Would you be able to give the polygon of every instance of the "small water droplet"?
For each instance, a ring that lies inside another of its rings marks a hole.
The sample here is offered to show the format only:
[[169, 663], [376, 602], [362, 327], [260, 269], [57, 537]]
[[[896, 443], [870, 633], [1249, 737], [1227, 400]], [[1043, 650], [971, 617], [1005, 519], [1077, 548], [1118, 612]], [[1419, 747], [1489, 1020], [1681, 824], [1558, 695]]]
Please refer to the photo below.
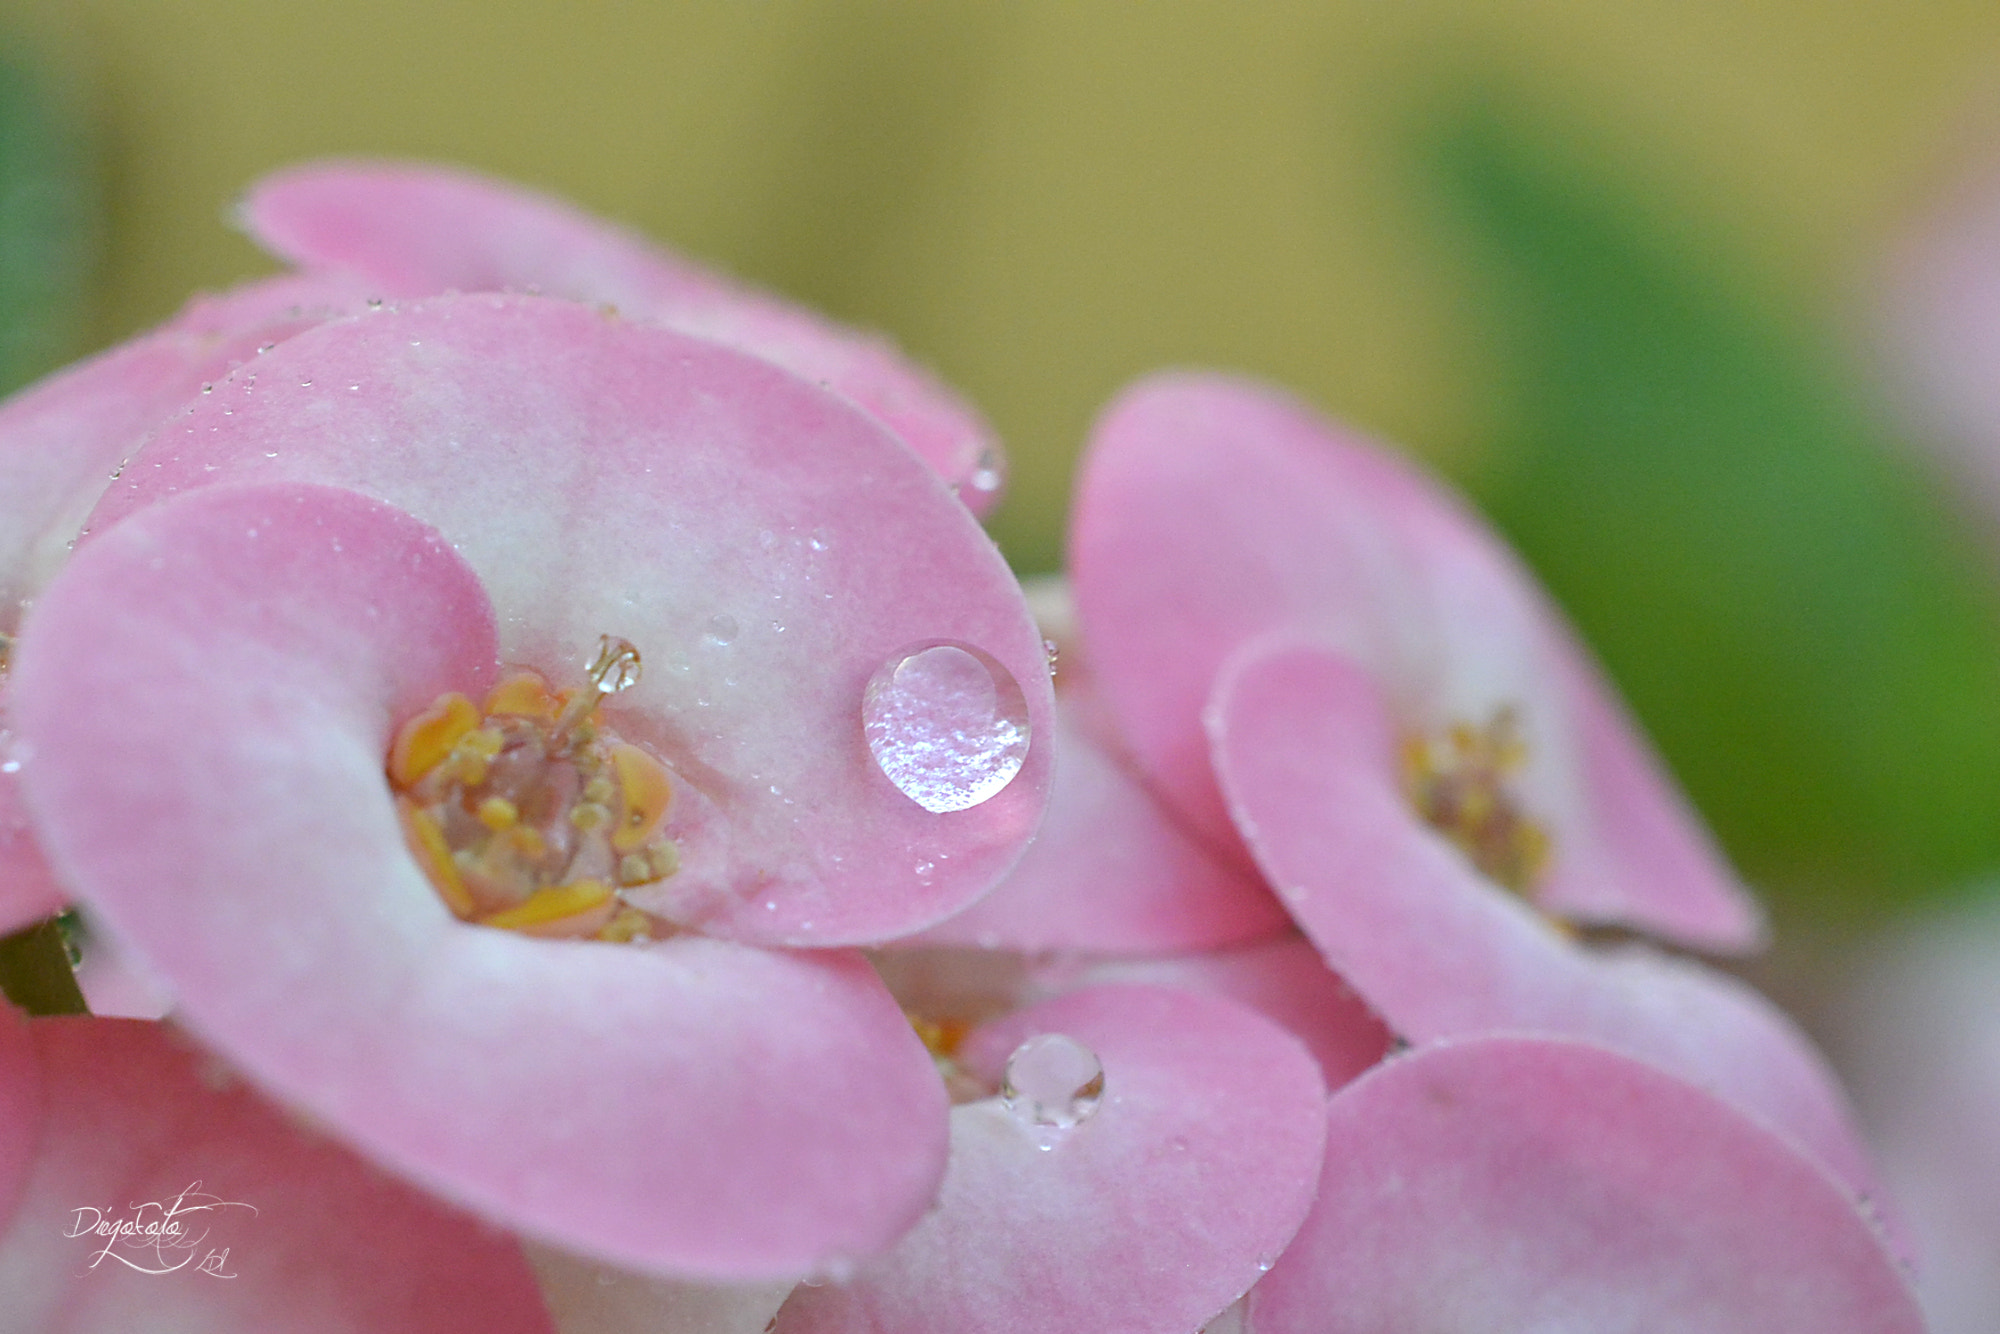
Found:
[[279, 452], [275, 450], [270, 450], [265, 452], [264, 455], [267, 459], [275, 459], [279, 457]]
[[974, 491], [984, 495], [991, 494], [999, 489], [1003, 480], [1001, 459], [997, 452], [990, 447], [982, 447], [973, 470], [968, 476], [967, 485]]
[[919, 878], [928, 878], [935, 873], [935, 863], [926, 859], [915, 864], [914, 871]]
[[1060, 645], [1052, 638], [1044, 638], [1043, 643], [1047, 665], [1052, 674], [1057, 670], [1060, 656]]
[[828, 550], [831, 544], [831, 536], [826, 528], [816, 528], [811, 533], [808, 544], [811, 550], [818, 552]]
[[204, 382], [201, 387], [201, 393], [206, 395], [212, 393], [214, 387], [212, 383]]
[[353, 383], [349, 385], [350, 391], [357, 392], [361, 389], [361, 385], [358, 383]]
[[377, 297], [367, 299], [367, 304], [370, 309], [380, 309], [384, 304], [383, 298]]
[[709, 619], [704, 630], [704, 638], [715, 645], [726, 645], [734, 641], [739, 632], [739, 626], [734, 618], [726, 614], [717, 614]]
[[1102, 1064], [1090, 1048], [1063, 1033], [1046, 1033], [1028, 1039], [1015, 1049], [1006, 1062], [1000, 1093], [1003, 1105], [1037, 1134], [1038, 1148], [1052, 1149], [1063, 1133], [1073, 1129], [1096, 1112], [1106, 1086]]
[[604, 695], [621, 693], [637, 685], [641, 677], [642, 661], [639, 651], [631, 642], [619, 637], [605, 635], [600, 637], [596, 652], [587, 670], [587, 674], [598, 692]]
[[312, 387], [313, 383], [313, 380], [309, 378], [300, 379], [300, 386], [306, 388]]
[[879, 668], [865, 687], [862, 711], [865, 738], [878, 767], [899, 790], [926, 810], [942, 813], [967, 809], [991, 799], [1007, 786], [1022, 767], [1029, 749], [1030, 727], [1025, 699], [1016, 679], [998, 661], [977, 648], [953, 642], [938, 642], [904, 649]]
[[0, 773], [13, 774], [19, 772], [22, 766], [18, 759], [10, 758], [0, 763]]
[[261, 355], [268, 353], [274, 349], [276, 345], [275, 343], [266, 343], [259, 346], [257, 350], [258, 354]]

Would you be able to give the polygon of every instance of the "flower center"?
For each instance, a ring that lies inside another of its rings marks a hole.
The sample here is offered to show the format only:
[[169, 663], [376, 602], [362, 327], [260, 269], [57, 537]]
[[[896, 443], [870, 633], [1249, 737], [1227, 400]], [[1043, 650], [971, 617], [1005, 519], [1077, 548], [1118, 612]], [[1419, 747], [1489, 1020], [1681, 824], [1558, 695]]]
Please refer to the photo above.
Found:
[[1413, 807], [1426, 822], [1450, 839], [1482, 874], [1516, 892], [1525, 894], [1548, 864], [1553, 846], [1548, 831], [1525, 812], [1510, 790], [1511, 781], [1525, 763], [1528, 753], [1514, 708], [1504, 705], [1482, 726], [1454, 722], [1442, 735], [1405, 737], [1401, 753], [1404, 789]]
[[386, 766], [409, 846], [445, 904], [460, 920], [537, 935], [623, 942], [654, 937], [657, 920], [623, 900], [622, 891], [662, 880], [678, 869], [678, 848], [660, 832], [674, 791], [667, 767], [641, 746], [621, 739], [597, 717], [600, 701], [637, 683], [642, 660], [629, 641], [603, 637], [582, 687], [556, 692], [538, 672], [518, 671], [499, 681], [480, 706], [456, 691], [445, 694], [401, 726], [392, 743]]

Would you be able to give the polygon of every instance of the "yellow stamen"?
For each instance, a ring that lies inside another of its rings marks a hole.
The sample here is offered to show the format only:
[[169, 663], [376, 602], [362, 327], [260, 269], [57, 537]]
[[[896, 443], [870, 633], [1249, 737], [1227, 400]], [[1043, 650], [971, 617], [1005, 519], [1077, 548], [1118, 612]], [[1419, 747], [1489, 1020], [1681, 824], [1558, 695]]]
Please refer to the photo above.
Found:
[[653, 924], [652, 919], [645, 913], [629, 906], [622, 909], [603, 927], [596, 933], [595, 939], [612, 943], [628, 943], [640, 937], [650, 937]]
[[392, 744], [388, 768], [391, 779], [399, 788], [411, 786], [452, 754], [458, 743], [479, 725], [480, 713], [464, 694], [452, 692], [442, 696], [429, 707], [413, 717], [399, 729]]
[[441, 827], [429, 812], [400, 797], [397, 804], [406, 833], [406, 841], [423, 869], [453, 913], [462, 919], [469, 918], [476, 912], [476, 904], [461, 875]]
[[[612, 909], [616, 902], [613, 891], [602, 882], [593, 878], [538, 889], [523, 903], [479, 919], [483, 925], [538, 934], [569, 934], [585, 925], [586, 919], [602, 910]], [[592, 923], [581, 934], [592, 934], [603, 923]]]
[[489, 828], [497, 832], [502, 832], [516, 826], [520, 814], [514, 803], [504, 798], [495, 796], [487, 798], [480, 803], [476, 813], [479, 820]]
[[665, 767], [639, 747], [620, 742], [610, 748], [610, 762], [618, 781], [620, 802], [617, 826], [612, 835], [613, 849], [621, 854], [634, 852], [646, 845], [656, 834], [670, 804], [672, 793], [671, 779]]

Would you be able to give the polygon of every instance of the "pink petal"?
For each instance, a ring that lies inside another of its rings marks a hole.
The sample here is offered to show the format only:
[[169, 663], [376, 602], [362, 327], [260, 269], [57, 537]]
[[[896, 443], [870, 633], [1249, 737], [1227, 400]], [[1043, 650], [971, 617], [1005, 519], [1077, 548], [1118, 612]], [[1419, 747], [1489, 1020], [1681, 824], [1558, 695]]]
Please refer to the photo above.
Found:
[[[347, 1152], [294, 1124], [241, 1086], [219, 1085], [214, 1069], [160, 1026], [132, 1021], [74, 1018], [39, 1020], [32, 1025], [47, 1097], [31, 1178], [9, 1225], [0, 1223], [0, 1289], [8, 1294], [9, 1327], [46, 1334], [124, 1334], [137, 1330], [197, 1329], [209, 1334], [400, 1334], [528, 1334], [552, 1329], [517, 1245], [376, 1172]], [[80, 1210], [154, 1222], [162, 1210], [140, 1210], [147, 1203], [199, 1204], [204, 1195], [216, 1204], [180, 1217], [193, 1248], [150, 1250], [126, 1240], [93, 1265], [110, 1238], [77, 1235]]]
[[1829, 1179], [1780, 1141], [1692, 1086], [1588, 1045], [1544, 1040], [1500, 1038], [1450, 1044], [1391, 1061], [1336, 1095], [1330, 1106], [1325, 1166], [1318, 1203], [1290, 1249], [1250, 1297], [1251, 1334], [1404, 1334], [1419, 1330], [1702, 1331], [1707, 1334], [1839, 1331], [1843, 1334], [1919, 1334], [1923, 1326], [1910, 1295], [1864, 1221]]
[[30, 816], [20, 794], [12, 731], [8, 724], [8, 681], [0, 674], [0, 935], [12, 933], [59, 911], [67, 897], [47, 865], [36, 840]]
[[1394, 1036], [1347, 984], [1327, 967], [1312, 944], [1294, 935], [1275, 940], [1172, 958], [1088, 962], [1080, 968], [1058, 962], [1041, 966], [1035, 980], [1044, 988], [1071, 989], [1060, 981], [1066, 972], [1080, 972], [1081, 981], [1096, 984], [1120, 982], [1183, 988], [1216, 994], [1250, 1007], [1293, 1034], [1314, 1054], [1328, 1088], [1338, 1088], [1379, 1062], [1389, 1052]]
[[0, 1219], [12, 1217], [34, 1159], [44, 1109], [39, 1065], [26, 1020], [11, 1005], [0, 1000]]
[[[150, 445], [91, 522], [99, 527], [160, 494], [228, 479], [299, 479], [357, 488], [435, 525], [478, 572], [499, 614], [505, 660], [577, 678], [600, 634], [624, 635], [646, 655], [645, 678], [606, 711], [617, 727], [652, 744], [722, 817], [708, 845], [647, 906], [703, 931], [766, 943], [829, 945], [885, 940], [939, 920], [988, 890], [1014, 861], [1040, 818], [1050, 773], [1051, 698], [1043, 649], [1012, 576], [987, 537], [930, 474], [873, 423], [841, 401], [747, 355], [563, 301], [468, 295], [323, 326], [260, 358], [256, 383], [234, 375]], [[861, 721], [870, 676], [915, 646], [966, 643], [995, 657], [1023, 691], [1030, 745], [1022, 769], [998, 795], [969, 809], [935, 813], [900, 792], [871, 758]]]
[[360, 304], [355, 288], [342, 280], [284, 277], [252, 283], [221, 296], [199, 296], [163, 327], [51, 375], [0, 404], [0, 633], [13, 630], [17, 602], [32, 597], [63, 563], [79, 527], [118, 469], [168, 414], [196, 396], [203, 385], [256, 358], [258, 349]]
[[422, 297], [445, 291], [525, 290], [616, 306], [629, 317], [650, 320], [742, 348], [842, 394], [872, 413], [931, 465], [977, 513], [985, 513], [999, 498], [1003, 480], [998, 446], [978, 414], [932, 375], [902, 357], [888, 340], [840, 327], [812, 312], [723, 278], [552, 197], [457, 169], [383, 162], [331, 161], [298, 166], [265, 178], [252, 188], [240, 208], [244, 226], [268, 251], [304, 267], [354, 270], [399, 296]]
[[1584, 920], [1631, 923], [1709, 948], [1742, 947], [1758, 937], [1753, 907], [1572, 639], [1511, 555], [1461, 506], [1411, 467], [1339, 434], [1287, 398], [1253, 384], [1211, 377], [1161, 376], [1127, 391], [1099, 423], [1082, 475], [1072, 533], [1072, 576], [1095, 671], [1136, 757], [1163, 795], [1213, 841], [1230, 837], [1228, 817], [1212, 776], [1200, 716], [1218, 672], [1236, 649], [1264, 633], [1289, 630], [1323, 639], [1380, 682], [1401, 723], [1429, 734], [1457, 721], [1482, 723], [1499, 707], [1515, 708], [1530, 742], [1522, 795], [1555, 835], [1555, 859], [1539, 898], [1548, 906]]
[[454, 920], [408, 854], [382, 771], [391, 725], [451, 685], [477, 690], [494, 672], [493, 617], [473, 574], [433, 531], [375, 500], [325, 487], [287, 485], [208, 488], [141, 511], [83, 547], [35, 609], [14, 669], [18, 723], [32, 749], [23, 777], [45, 845], [82, 901], [174, 987], [184, 1019], [265, 1087], [396, 1170], [479, 1212], [576, 1251], [653, 1272], [760, 1281], [887, 1245], [920, 1214], [944, 1165], [944, 1096], [929, 1061], [897, 1008], [858, 954], [785, 955], [689, 936], [646, 948], [535, 939]]
[[773, 1320], [794, 1286], [790, 1280], [754, 1285], [689, 1284], [654, 1278], [601, 1266], [546, 1248], [530, 1246], [527, 1253], [560, 1334], [768, 1334]]
[[1289, 925], [1283, 909], [1259, 881], [1206, 852], [1077, 719], [1079, 704], [1068, 691], [1057, 701], [1054, 740], [1057, 757], [1048, 816], [1023, 858], [1000, 886], [965, 911], [905, 942], [1022, 951], [1068, 950], [1138, 955], [1207, 949], [1274, 934]]
[[852, 1280], [798, 1288], [779, 1316], [777, 1334], [1034, 1331], [1038, 1334], [1099, 1334], [1113, 1330], [1191, 1330], [1235, 1299], [1286, 1244], [1309, 1205], [1318, 1173], [1324, 1091], [1310, 1057], [1281, 1031], [1227, 1001], [1187, 992], [1132, 986], [1080, 991], [1008, 1017], [973, 1034], [963, 1058], [996, 1084], [1009, 1054], [1030, 1035], [1059, 1031], [1089, 1046], [1102, 1062], [1104, 1085], [1097, 1111], [1043, 1150], [1024, 1122], [995, 1098], [953, 1109], [951, 1164], [938, 1205], [891, 1253], [863, 1267]]
[[1330, 965], [1398, 1032], [1416, 1042], [1513, 1029], [1590, 1039], [1644, 1059], [1711, 1090], [1790, 1136], [1864, 1199], [1880, 1193], [1837, 1084], [1809, 1043], [1783, 1015], [1746, 987], [1695, 965], [1668, 960], [1642, 949], [1597, 953], [1575, 946], [1525, 903], [1478, 876], [1452, 846], [1412, 814], [1392, 777], [1395, 736], [1379, 685], [1345, 658], [1314, 646], [1268, 641], [1247, 650], [1219, 684], [1213, 715], [1217, 768], [1246, 840], [1281, 897]]
[[[172, 411], [266, 347], [345, 308], [359, 308], [356, 290], [340, 279], [283, 277], [251, 283], [220, 296], [199, 296], [163, 327], [54, 374], [0, 404], [0, 635], [14, 634], [22, 608], [64, 562], [86, 515], [139, 444]], [[0, 932], [10, 931], [60, 909], [64, 897], [35, 845], [11, 773], [4, 668], [0, 666]]]

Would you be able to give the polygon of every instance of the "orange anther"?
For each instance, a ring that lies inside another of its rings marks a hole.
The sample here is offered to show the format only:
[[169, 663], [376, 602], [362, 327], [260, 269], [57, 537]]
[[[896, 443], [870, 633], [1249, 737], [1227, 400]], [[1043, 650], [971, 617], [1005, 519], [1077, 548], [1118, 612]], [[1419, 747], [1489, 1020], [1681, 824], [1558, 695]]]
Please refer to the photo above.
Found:
[[525, 902], [480, 919], [482, 924], [534, 935], [553, 936], [592, 935], [609, 922], [620, 905], [612, 890], [602, 882], [593, 878], [538, 889]]
[[388, 770], [392, 782], [399, 788], [408, 788], [448, 757], [459, 741], [480, 724], [480, 713], [467, 697], [456, 691], [442, 696], [426, 709], [405, 722], [397, 732], [390, 751]]
[[616, 826], [612, 834], [612, 846], [617, 853], [632, 853], [645, 846], [657, 832], [670, 804], [672, 789], [670, 775], [663, 765], [642, 749], [629, 743], [619, 743], [610, 747], [610, 761], [618, 781], [620, 799]]
[[557, 695], [551, 691], [543, 678], [534, 672], [521, 672], [509, 676], [497, 684], [486, 697], [484, 708], [486, 714], [525, 717], [552, 723], [563, 705]]

